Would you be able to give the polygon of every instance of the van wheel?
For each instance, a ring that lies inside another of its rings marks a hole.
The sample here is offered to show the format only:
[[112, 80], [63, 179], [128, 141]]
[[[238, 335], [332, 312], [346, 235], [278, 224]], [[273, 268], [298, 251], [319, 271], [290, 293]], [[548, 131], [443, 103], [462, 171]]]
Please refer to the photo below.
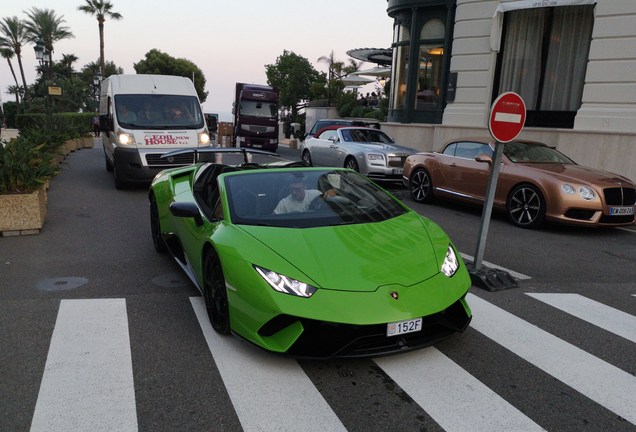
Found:
[[116, 189], [121, 190], [126, 188], [127, 184], [122, 178], [120, 174], [119, 175], [119, 171], [116, 166], [116, 165], [113, 164], [113, 168], [114, 180]]
[[105, 167], [108, 172], [112, 172], [113, 170], [113, 166], [109, 159], [108, 158], [105, 152], [104, 151]]

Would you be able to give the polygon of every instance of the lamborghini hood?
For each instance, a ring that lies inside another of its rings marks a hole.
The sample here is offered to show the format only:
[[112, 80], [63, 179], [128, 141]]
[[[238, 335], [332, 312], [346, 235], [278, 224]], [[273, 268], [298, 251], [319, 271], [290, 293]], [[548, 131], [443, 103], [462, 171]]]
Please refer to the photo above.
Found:
[[432, 240], [424, 226], [425, 222], [416, 215], [408, 213], [383, 222], [329, 227], [307, 228], [279, 228], [256, 226], [241, 226], [244, 230], [305, 274], [311, 280], [306, 282], [316, 284], [319, 288], [346, 291], [374, 291], [379, 287], [386, 285], [410, 286], [430, 278], [439, 272], [440, 266], [433, 245], [445, 252], [448, 246], [448, 238], [440, 233]]

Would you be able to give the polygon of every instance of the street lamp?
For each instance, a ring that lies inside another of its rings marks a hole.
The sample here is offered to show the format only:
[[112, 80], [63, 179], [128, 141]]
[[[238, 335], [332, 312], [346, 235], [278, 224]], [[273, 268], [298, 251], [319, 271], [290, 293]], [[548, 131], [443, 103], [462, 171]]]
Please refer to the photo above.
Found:
[[48, 88], [50, 76], [50, 71], [51, 53], [46, 49], [45, 44], [41, 37], [36, 41], [34, 49], [36, 58], [40, 65], [40, 71], [42, 72], [43, 76], [45, 94], [44, 95], [45, 106], [47, 121], [47, 130], [50, 126], [50, 120], [49, 97]]
[[41, 37], [37, 39], [34, 49], [36, 58], [39, 62], [41, 67], [45, 69], [48, 78], [49, 72], [49, 66], [51, 59], [51, 53], [46, 48], [44, 42]]
[[99, 109], [100, 87], [103, 76], [99, 73], [93, 77], [93, 90], [95, 106], [95, 111], [98, 111]]

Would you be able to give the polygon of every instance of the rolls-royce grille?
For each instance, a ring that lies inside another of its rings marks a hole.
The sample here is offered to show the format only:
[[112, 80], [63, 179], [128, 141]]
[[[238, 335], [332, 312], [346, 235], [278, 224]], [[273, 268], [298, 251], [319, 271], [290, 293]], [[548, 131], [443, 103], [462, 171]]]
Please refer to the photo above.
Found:
[[401, 168], [403, 167], [407, 157], [407, 155], [390, 155], [386, 158], [388, 159], [387, 164], [388, 167]]
[[194, 154], [185, 154], [172, 156], [168, 158], [161, 159], [162, 154], [146, 154], [146, 159], [148, 166], [159, 167], [163, 166], [167, 167], [171, 167], [182, 166], [194, 163]]
[[636, 189], [632, 188], [623, 188], [619, 187], [617, 188], [610, 188], [604, 189], [604, 195], [607, 205], [624, 206], [634, 205], [636, 201]]

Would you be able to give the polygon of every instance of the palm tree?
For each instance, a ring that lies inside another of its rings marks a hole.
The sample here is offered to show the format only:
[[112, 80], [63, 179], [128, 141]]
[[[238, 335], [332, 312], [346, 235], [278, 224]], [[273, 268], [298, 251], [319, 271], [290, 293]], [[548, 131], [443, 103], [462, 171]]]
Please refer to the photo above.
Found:
[[20, 96], [23, 92], [23, 91], [22, 87], [15, 85], [9, 85], [7, 89], [7, 93], [15, 95], [16, 101], [16, 106], [19, 107], [20, 105]]
[[319, 57], [317, 61], [319, 62], [328, 64], [328, 80], [330, 81], [334, 79], [340, 78], [341, 73], [344, 65], [343, 62], [337, 61], [334, 55], [334, 51], [332, 50], [329, 56], [323, 56]]
[[85, 4], [78, 7], [78, 10], [82, 11], [90, 15], [96, 16], [98, 22], [100, 45], [100, 70], [101, 76], [105, 77], [104, 43], [104, 23], [107, 18], [114, 20], [119, 20], [123, 18], [121, 14], [112, 11], [113, 5], [110, 1], [105, 0], [85, 0]]
[[24, 23], [27, 33], [27, 37], [30, 42], [34, 43], [40, 39], [44, 42], [44, 47], [51, 55], [49, 68], [49, 72], [51, 71], [53, 62], [52, 55], [54, 51], [54, 43], [60, 40], [74, 37], [69, 28], [64, 25], [65, 21], [63, 16], [59, 16], [51, 9], [32, 7], [30, 10], [25, 12], [29, 19]]
[[[26, 90], [27, 86], [22, 61], [22, 46], [29, 40], [28, 36], [28, 32], [24, 23], [19, 18], [14, 16], [15, 17], [5, 17], [0, 22], [0, 48], [7, 49], [13, 52], [17, 59], [23, 84], [23, 88], [25, 89], [25, 98], [29, 101], [29, 96]], [[6, 57], [4, 53], [1, 55], [6, 58], [9, 64], [15, 80], [15, 74], [10, 61], [10, 57]]]

